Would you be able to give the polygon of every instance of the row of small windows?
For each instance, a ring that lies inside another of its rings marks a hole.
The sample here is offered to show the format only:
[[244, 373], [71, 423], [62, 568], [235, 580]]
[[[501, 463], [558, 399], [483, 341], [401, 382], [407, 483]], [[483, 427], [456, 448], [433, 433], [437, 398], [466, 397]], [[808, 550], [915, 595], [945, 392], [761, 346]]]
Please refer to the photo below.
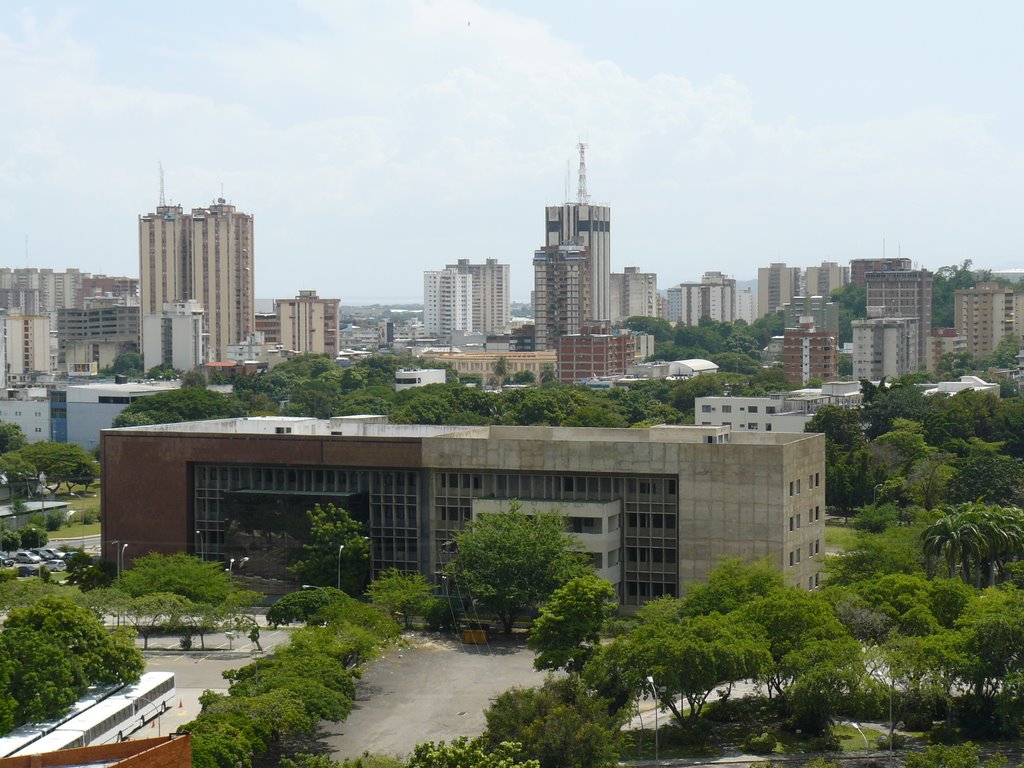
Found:
[[[797, 515], [789, 517], [789, 530], [792, 531], [802, 527], [802, 514], [797, 514]], [[813, 509], [808, 510], [807, 520], [809, 524], [820, 520], [820, 506], [817, 506]]]
[[[789, 495], [792, 496], [801, 493], [801, 480], [797, 478], [797, 480], [789, 482]], [[820, 473], [816, 473], [808, 476], [808, 488], [816, 488], [820, 486]]]
[[[789, 551], [789, 565], [794, 566], [801, 562], [802, 554], [802, 548], [798, 548], [794, 550]], [[808, 556], [813, 556], [820, 553], [820, 539], [816, 539], [813, 545], [809, 546], [808, 551]]]

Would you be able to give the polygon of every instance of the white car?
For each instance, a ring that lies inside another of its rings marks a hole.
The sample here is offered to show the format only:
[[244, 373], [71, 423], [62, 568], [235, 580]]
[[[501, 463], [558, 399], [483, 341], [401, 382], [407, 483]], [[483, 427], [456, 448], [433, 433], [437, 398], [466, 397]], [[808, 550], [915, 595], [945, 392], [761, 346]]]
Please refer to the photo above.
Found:
[[67, 564], [62, 559], [52, 559], [44, 562], [43, 564], [50, 572], [67, 571]]
[[18, 551], [13, 556], [13, 560], [18, 564], [23, 564], [34, 565], [42, 563], [42, 558], [30, 552], [24, 551]]

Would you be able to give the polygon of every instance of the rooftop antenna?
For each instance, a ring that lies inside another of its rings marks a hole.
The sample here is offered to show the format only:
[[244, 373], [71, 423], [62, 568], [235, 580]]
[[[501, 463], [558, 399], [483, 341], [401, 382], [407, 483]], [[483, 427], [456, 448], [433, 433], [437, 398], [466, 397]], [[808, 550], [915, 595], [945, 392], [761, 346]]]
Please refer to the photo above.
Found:
[[578, 204], [589, 204], [589, 195], [587, 191], [585, 153], [588, 144], [581, 141], [578, 144], [580, 163], [579, 161], [577, 200]]
[[166, 205], [165, 197], [164, 176], [164, 171], [162, 167], [162, 162], [158, 161], [159, 175], [159, 205], [162, 207]]

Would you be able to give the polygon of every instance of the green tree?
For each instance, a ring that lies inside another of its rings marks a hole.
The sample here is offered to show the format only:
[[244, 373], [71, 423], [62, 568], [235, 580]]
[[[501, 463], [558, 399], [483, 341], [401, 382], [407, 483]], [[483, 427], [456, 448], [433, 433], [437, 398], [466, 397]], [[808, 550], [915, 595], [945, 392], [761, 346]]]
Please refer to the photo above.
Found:
[[10, 423], [0, 423], [0, 454], [5, 454], [9, 452], [18, 450], [26, 445], [26, 441], [21, 427], [16, 424]]
[[99, 465], [93, 457], [78, 445], [71, 443], [62, 443], [45, 441], [28, 445], [18, 451], [17, 455], [33, 466], [39, 480], [52, 492], [57, 490], [61, 484], [65, 484], [69, 493], [73, 485], [89, 486], [99, 475]]
[[117, 355], [110, 367], [109, 371], [111, 375], [141, 376], [144, 371], [144, 362], [141, 354], [135, 351], [127, 351]]
[[29, 496], [37, 482], [38, 473], [34, 465], [17, 451], [13, 451], [0, 456], [0, 473], [3, 483], [9, 490], [12, 499], [18, 496]]
[[165, 592], [146, 593], [130, 599], [124, 605], [123, 614], [128, 622], [144, 640], [144, 650], [148, 650], [148, 639], [158, 632], [171, 628], [178, 624], [190, 605], [187, 599], [176, 594]]
[[514, 688], [498, 696], [486, 711], [487, 729], [483, 737], [491, 749], [497, 749], [504, 743], [517, 743], [521, 745], [520, 757], [536, 758], [542, 768], [603, 768], [618, 765], [622, 740], [622, 718], [609, 714], [608, 703], [593, 694], [577, 676], [559, 679], [551, 677], [540, 688]]
[[1003, 768], [1006, 764], [1006, 760], [997, 756], [983, 763], [979, 756], [978, 747], [970, 742], [958, 745], [933, 745], [926, 747], [922, 753], [908, 753], [904, 761], [905, 768]]
[[580, 552], [578, 541], [565, 533], [565, 521], [559, 514], [545, 512], [523, 513], [519, 502], [512, 500], [507, 511], [480, 515], [464, 532], [456, 534], [457, 557], [445, 567], [445, 575], [456, 580], [501, 621], [504, 631], [510, 634], [518, 615], [546, 601], [558, 587], [588, 570], [585, 556]]
[[994, 504], [1017, 504], [1024, 500], [1024, 465], [1011, 457], [1000, 455], [973, 455], [957, 461], [954, 465], [955, 471], [947, 486], [950, 500], [954, 502], [972, 502], [983, 501]]
[[649, 602], [641, 612], [641, 623], [614, 643], [623, 645], [624, 679], [629, 690], [639, 692], [646, 689], [648, 676], [652, 678], [657, 686], [660, 705], [669, 709], [680, 724], [685, 722], [679, 699], [685, 699], [692, 719], [698, 718], [710, 693], [723, 682], [758, 676], [771, 662], [770, 652], [757, 627], [735, 614], [725, 615], [715, 613], [690, 617], [681, 615], [682, 605], [671, 597]]
[[28, 722], [42, 722], [62, 714], [79, 698], [80, 694], [71, 657], [55, 638], [31, 629], [8, 626], [0, 635], [0, 733], [5, 733], [12, 728]]
[[421, 614], [432, 591], [432, 587], [421, 574], [400, 572], [393, 567], [380, 573], [368, 586], [367, 593], [371, 603], [382, 608], [390, 615], [402, 617], [406, 628], [410, 627], [412, 617]]
[[488, 750], [482, 738], [468, 740], [465, 736], [449, 742], [426, 742], [417, 745], [409, 757], [407, 768], [540, 768], [540, 763], [535, 759], [521, 760], [518, 756], [522, 749], [519, 744], [505, 743]]
[[800, 651], [804, 668], [787, 689], [786, 697], [796, 726], [810, 733], [819, 734], [827, 731], [842, 704], [868, 686], [868, 678], [863, 662], [860, 645], [856, 640], [847, 635], [829, 639], [821, 639], [807, 643]]
[[196, 603], [219, 604], [226, 602], [237, 592], [224, 568], [220, 563], [206, 562], [197, 557], [183, 553], [169, 554], [151, 553], [135, 560], [132, 567], [121, 574], [119, 588], [129, 596], [136, 597], [159, 593], [172, 593]]
[[113, 427], [134, 426], [143, 423], [155, 424], [184, 422], [237, 417], [243, 415], [243, 410], [239, 401], [232, 396], [227, 396], [207, 389], [188, 388], [162, 392], [138, 399], [124, 409], [113, 421]]
[[542, 609], [531, 629], [527, 644], [537, 655], [533, 665], [538, 669], [564, 669], [571, 672], [581, 672], [600, 640], [600, 633], [606, 621], [614, 614], [617, 604], [615, 589], [610, 583], [594, 574], [586, 574], [577, 577], [556, 589]]
[[306, 513], [310, 526], [309, 542], [303, 545], [299, 558], [288, 568], [304, 583], [320, 586], [337, 586], [340, 578], [340, 588], [351, 595], [358, 595], [363, 592], [370, 566], [370, 544], [366, 538], [363, 525], [350, 517], [347, 511], [330, 503], [323, 507], [318, 504]]

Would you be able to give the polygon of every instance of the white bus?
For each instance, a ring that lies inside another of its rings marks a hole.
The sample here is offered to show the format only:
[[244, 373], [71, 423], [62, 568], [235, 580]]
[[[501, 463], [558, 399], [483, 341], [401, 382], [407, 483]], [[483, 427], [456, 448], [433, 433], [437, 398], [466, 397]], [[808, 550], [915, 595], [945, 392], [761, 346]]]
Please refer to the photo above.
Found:
[[11, 756], [60, 727], [70, 720], [86, 711], [117, 691], [125, 687], [117, 684], [113, 685], [91, 687], [82, 698], [77, 701], [65, 714], [50, 721], [38, 724], [27, 724], [17, 728], [0, 738], [0, 758]]
[[122, 741], [169, 708], [175, 696], [174, 673], [164, 672], [145, 673], [137, 684], [126, 686], [77, 715], [67, 720], [55, 729], [14, 752], [12, 756], [38, 754], [72, 748], [96, 745]]

